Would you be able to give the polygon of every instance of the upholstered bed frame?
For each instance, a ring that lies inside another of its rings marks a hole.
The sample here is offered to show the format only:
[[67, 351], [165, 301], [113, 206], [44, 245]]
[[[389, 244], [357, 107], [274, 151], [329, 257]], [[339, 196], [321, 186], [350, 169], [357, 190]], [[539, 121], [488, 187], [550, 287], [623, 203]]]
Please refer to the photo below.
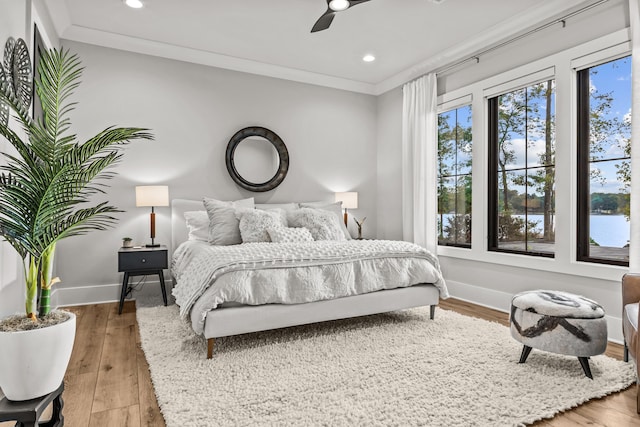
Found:
[[[435, 308], [439, 301], [439, 291], [433, 284], [420, 284], [409, 287], [386, 290], [360, 295], [303, 304], [273, 304], [257, 306], [245, 306], [221, 308], [210, 311], [207, 315], [203, 334], [208, 342], [207, 358], [212, 358], [215, 338], [332, 320], [382, 313], [397, 310], [422, 306], [430, 306], [430, 319], [434, 318]], [[189, 237], [184, 217], [185, 211], [205, 210], [201, 201], [174, 199], [171, 205], [172, 236], [171, 245], [172, 252]]]

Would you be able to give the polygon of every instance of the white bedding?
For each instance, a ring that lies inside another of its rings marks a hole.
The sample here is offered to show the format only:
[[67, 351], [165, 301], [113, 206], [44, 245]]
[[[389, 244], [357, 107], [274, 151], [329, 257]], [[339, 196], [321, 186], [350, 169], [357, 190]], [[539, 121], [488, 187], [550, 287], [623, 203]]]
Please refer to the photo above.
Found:
[[448, 292], [436, 257], [425, 249], [409, 242], [372, 240], [352, 240], [348, 241], [320, 241], [305, 243], [252, 243], [229, 246], [213, 246], [204, 242], [188, 241], [179, 246], [172, 259], [172, 269], [176, 284], [173, 290], [181, 314], [185, 319], [190, 313], [194, 331], [202, 333], [206, 313], [225, 303], [236, 303], [250, 305], [275, 304], [296, 304], [338, 298], [382, 290], [409, 286], [420, 283], [433, 283], [439, 290], [442, 298], [448, 298]]

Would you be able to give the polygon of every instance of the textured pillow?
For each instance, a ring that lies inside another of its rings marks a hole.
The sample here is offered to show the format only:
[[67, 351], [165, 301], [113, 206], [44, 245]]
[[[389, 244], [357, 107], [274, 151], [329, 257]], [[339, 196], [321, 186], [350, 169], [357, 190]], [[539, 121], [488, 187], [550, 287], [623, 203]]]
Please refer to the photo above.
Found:
[[250, 198], [231, 202], [226, 202], [208, 198], [204, 198], [203, 202], [209, 218], [209, 227], [208, 240], [210, 244], [219, 245], [230, 245], [242, 243], [239, 227], [239, 222], [235, 215], [236, 208], [254, 208], [254, 199]]
[[314, 241], [313, 237], [308, 229], [303, 227], [298, 228], [290, 227], [292, 228], [281, 227], [277, 227], [279, 228], [267, 229], [272, 242], [277, 243], [309, 242]]
[[333, 203], [327, 202], [304, 202], [299, 204], [301, 208], [311, 208], [320, 209], [332, 212], [336, 215], [341, 230], [346, 240], [351, 240], [352, 238], [344, 222], [343, 212], [342, 207], [342, 201]]
[[270, 236], [267, 230], [270, 229], [283, 228], [287, 226], [287, 218], [283, 209], [260, 210], [258, 209], [237, 209], [236, 216], [239, 220], [239, 227], [241, 238], [243, 243], [260, 242], [271, 242]]
[[346, 240], [344, 235], [341, 230], [339, 222], [334, 213], [325, 210], [308, 208], [302, 208], [288, 213], [289, 225], [293, 227], [304, 227], [309, 230], [314, 240]]
[[184, 212], [184, 217], [186, 221], [186, 225], [188, 230], [188, 240], [209, 241], [209, 218], [206, 211], [192, 211]]

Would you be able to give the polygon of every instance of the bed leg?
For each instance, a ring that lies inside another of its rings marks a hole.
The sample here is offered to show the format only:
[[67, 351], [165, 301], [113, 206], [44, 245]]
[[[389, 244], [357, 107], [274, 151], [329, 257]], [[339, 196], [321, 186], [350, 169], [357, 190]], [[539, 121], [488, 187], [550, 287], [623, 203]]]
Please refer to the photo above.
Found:
[[430, 308], [430, 319], [433, 320], [434, 320], [435, 314], [436, 305], [431, 305]]
[[207, 359], [211, 359], [213, 355], [214, 343], [215, 342], [214, 338], [209, 338], [207, 341]]

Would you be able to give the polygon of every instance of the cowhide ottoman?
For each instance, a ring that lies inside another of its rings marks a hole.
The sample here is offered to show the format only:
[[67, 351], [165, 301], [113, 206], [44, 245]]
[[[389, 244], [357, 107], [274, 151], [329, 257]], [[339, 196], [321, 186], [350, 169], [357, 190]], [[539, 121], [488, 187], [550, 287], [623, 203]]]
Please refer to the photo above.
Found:
[[559, 291], [538, 290], [519, 293], [513, 297], [511, 306], [510, 321], [511, 336], [524, 345], [519, 363], [524, 363], [533, 348], [550, 352], [578, 357], [586, 376], [593, 379], [589, 365], [588, 357], [604, 353], [607, 345], [607, 327], [604, 309], [596, 302], [578, 295]]

